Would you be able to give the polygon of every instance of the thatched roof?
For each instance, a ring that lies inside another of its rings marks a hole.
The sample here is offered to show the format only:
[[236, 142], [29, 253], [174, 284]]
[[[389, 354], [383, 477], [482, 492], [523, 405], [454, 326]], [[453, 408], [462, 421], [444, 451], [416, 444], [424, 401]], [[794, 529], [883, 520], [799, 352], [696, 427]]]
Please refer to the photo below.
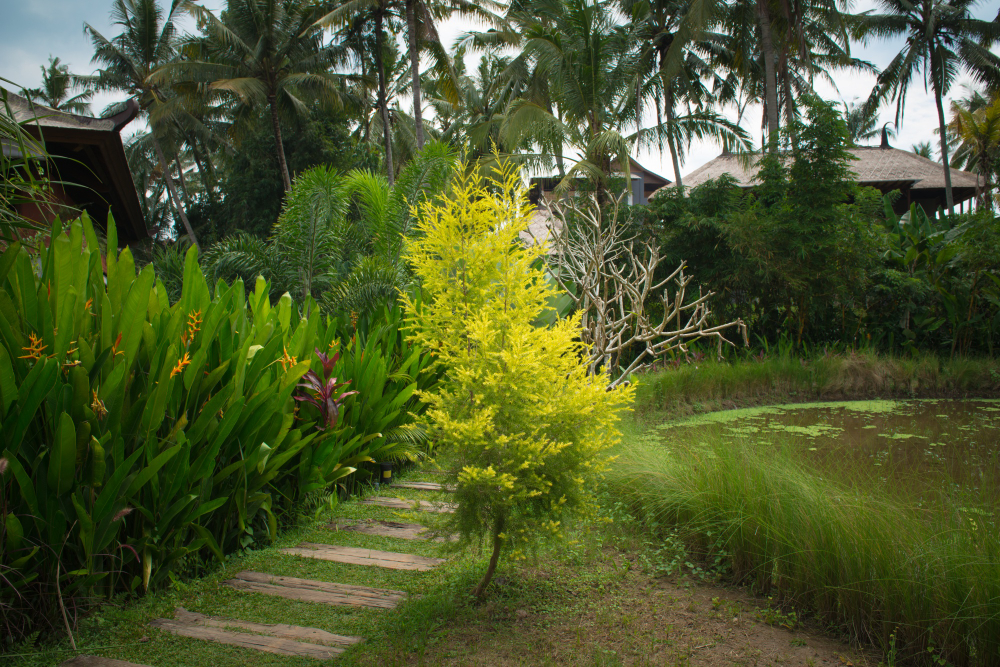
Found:
[[[889, 147], [856, 147], [848, 150], [856, 159], [850, 163], [850, 168], [856, 175], [860, 185], [875, 187], [883, 191], [908, 188], [913, 191], [941, 189], [945, 188], [943, 168], [941, 164], [907, 151]], [[758, 185], [755, 180], [757, 172], [754, 156], [740, 156], [730, 153], [724, 153], [683, 178], [684, 187], [692, 188], [727, 173], [735, 178], [739, 187], [748, 188]], [[966, 189], [974, 191], [981, 179], [978, 175], [953, 168], [951, 172], [953, 190]]]
[[[71, 204], [87, 211], [98, 224], [103, 224], [109, 211], [114, 215], [120, 241], [125, 243], [149, 238], [141, 207], [125, 154], [120, 134], [121, 129], [135, 118], [139, 106], [131, 99], [123, 111], [108, 118], [97, 118], [58, 111], [33, 102], [6, 90], [7, 103], [14, 118], [30, 134], [44, 143], [46, 151], [52, 158]], [[17, 146], [4, 144], [4, 153], [11, 154], [17, 150]], [[0, 113], [8, 113], [0, 103]]]
[[521, 239], [527, 246], [545, 244], [549, 242], [553, 233], [553, 227], [557, 231], [562, 229], [562, 221], [557, 218], [553, 218], [548, 208], [539, 206], [535, 209], [530, 220], [528, 227], [519, 234]]

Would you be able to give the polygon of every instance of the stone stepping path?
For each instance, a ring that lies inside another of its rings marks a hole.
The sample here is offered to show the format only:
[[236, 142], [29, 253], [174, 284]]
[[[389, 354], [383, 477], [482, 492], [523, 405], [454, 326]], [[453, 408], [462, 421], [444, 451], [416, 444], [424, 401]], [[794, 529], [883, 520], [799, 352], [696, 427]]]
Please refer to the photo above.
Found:
[[327, 525], [334, 531], [348, 531], [377, 536], [413, 540], [422, 540], [431, 539], [436, 542], [457, 541], [458, 536], [454, 535], [448, 538], [437, 536], [432, 538], [428, 528], [423, 525], [380, 520], [357, 520], [340, 519]]
[[260, 572], [244, 571], [237, 574], [234, 579], [223, 582], [227, 586], [238, 590], [266, 594], [294, 600], [337, 606], [346, 606], [391, 609], [396, 607], [406, 596], [405, 592], [290, 577], [276, 576]]
[[456, 509], [457, 505], [453, 503], [430, 501], [410, 501], [399, 498], [379, 497], [375, 497], [359, 501], [359, 504], [366, 505], [371, 505], [390, 508], [394, 509], [411, 511], [415, 509], [420, 511], [440, 513], [452, 513]]
[[338, 546], [316, 543], [304, 542], [293, 548], [280, 549], [282, 553], [329, 561], [402, 570], [428, 571], [443, 563], [445, 559], [420, 556], [410, 554], [382, 551], [364, 548]]
[[[359, 642], [362, 638], [340, 636], [317, 629], [281, 624], [265, 624], [208, 616], [178, 608], [173, 619], [162, 618], [151, 621], [150, 625], [175, 635], [247, 648], [278, 655], [295, 656], [326, 660], [333, 658], [343, 652], [346, 646]], [[228, 628], [238, 628], [259, 634], [232, 631]]]
[[94, 656], [84, 655], [78, 655], [78, 656], [60, 663], [60, 667], [148, 667], [148, 666], [124, 661]]
[[442, 485], [438, 483], [430, 482], [421, 482], [405, 482], [393, 483], [389, 485], [392, 488], [411, 489], [418, 490], [455, 492], [455, 487], [451, 485]]

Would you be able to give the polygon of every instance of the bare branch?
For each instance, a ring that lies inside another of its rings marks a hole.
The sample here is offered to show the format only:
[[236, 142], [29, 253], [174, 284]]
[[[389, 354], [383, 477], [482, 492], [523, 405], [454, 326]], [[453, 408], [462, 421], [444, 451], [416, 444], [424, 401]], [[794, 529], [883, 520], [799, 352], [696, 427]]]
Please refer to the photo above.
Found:
[[[671, 274], [654, 283], [656, 271], [662, 261], [656, 244], [639, 241], [637, 234], [630, 234], [620, 223], [620, 197], [612, 201], [610, 213], [605, 217], [594, 196], [582, 202], [574, 197], [552, 205], [549, 213], [563, 224], [551, 226], [549, 268], [556, 281], [571, 297], [582, 314], [581, 339], [590, 346], [589, 369], [593, 373], [607, 367], [614, 378], [609, 388], [619, 385], [632, 373], [650, 367], [659, 358], [674, 350], [687, 354], [686, 342], [705, 338], [717, 340], [717, 355], [722, 358], [722, 344], [734, 344], [722, 334], [733, 327], [747, 344], [747, 330], [742, 318], [715, 326], [709, 326], [712, 312], [709, 304], [714, 292], [702, 293], [688, 302], [686, 294], [693, 277], [685, 273], [686, 265], [683, 261]], [[663, 317], [654, 325], [646, 311], [646, 304], [662, 289]], [[619, 358], [626, 351], [634, 352], [635, 356], [623, 370]]]

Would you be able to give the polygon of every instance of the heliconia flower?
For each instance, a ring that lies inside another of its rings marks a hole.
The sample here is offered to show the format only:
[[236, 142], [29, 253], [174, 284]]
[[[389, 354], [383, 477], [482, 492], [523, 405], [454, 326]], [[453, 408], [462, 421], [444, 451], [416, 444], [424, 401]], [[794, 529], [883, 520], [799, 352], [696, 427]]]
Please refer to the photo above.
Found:
[[17, 358], [24, 359], [38, 360], [42, 357], [42, 352], [46, 349], [47, 345], [42, 344], [42, 340], [33, 333], [29, 333], [29, 345], [22, 348], [22, 349], [26, 354]]
[[99, 420], [103, 420], [107, 416], [108, 412], [104, 403], [98, 396], [95, 389], [92, 393], [93, 400], [91, 406], [90, 406], [95, 415]]
[[185, 367], [191, 363], [191, 360], [188, 353], [186, 351], [182, 358], [177, 361], [177, 363], [171, 372], [170, 377], [171, 378], [175, 377], [175, 375], [182, 373]]

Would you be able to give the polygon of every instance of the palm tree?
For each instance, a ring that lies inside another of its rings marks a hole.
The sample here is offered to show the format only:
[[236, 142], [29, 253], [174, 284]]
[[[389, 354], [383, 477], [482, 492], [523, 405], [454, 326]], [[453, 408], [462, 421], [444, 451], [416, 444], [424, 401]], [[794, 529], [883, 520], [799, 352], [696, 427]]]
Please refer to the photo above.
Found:
[[918, 74], [922, 75], [925, 87], [929, 86], [933, 91], [939, 119], [940, 144], [946, 189], [946, 201], [950, 212], [954, 206], [950, 171], [947, 129], [943, 101], [951, 86], [963, 70], [969, 71], [975, 81], [995, 87], [1000, 86], [1000, 58], [989, 50], [1000, 37], [1000, 23], [979, 20], [972, 17], [970, 11], [980, 0], [877, 0], [882, 14], [864, 13], [857, 25], [855, 33], [866, 40], [872, 36], [886, 38], [901, 36], [906, 37], [906, 44], [879, 76], [868, 103], [876, 107], [883, 101], [890, 98], [896, 102], [896, 124], [902, 120], [905, 99], [910, 86]]
[[210, 11], [187, 0], [183, 6], [204, 24], [205, 37], [192, 42], [202, 59], [177, 64], [170, 69], [185, 73], [196, 81], [208, 81], [210, 89], [231, 93], [245, 109], [236, 113], [246, 113], [250, 110], [266, 108], [271, 116], [277, 158], [286, 193], [292, 188], [282, 140], [280, 112], [306, 115], [309, 110], [300, 97], [304, 91], [340, 106], [345, 98], [343, 87], [346, 76], [328, 71], [345, 60], [344, 50], [337, 45], [322, 46], [323, 33], [315, 23], [321, 12], [320, 5], [309, 0], [248, 0], [228, 2], [221, 20]]
[[929, 159], [933, 159], [932, 146], [930, 140], [912, 145], [911, 149], [914, 154]]
[[42, 65], [42, 85], [38, 88], [27, 88], [22, 90], [23, 96], [32, 101], [43, 104], [57, 111], [79, 114], [89, 114], [89, 102], [93, 95], [93, 90], [84, 84], [82, 92], [71, 96], [74, 89], [79, 88], [81, 82], [79, 78], [69, 72], [68, 66], [61, 64], [59, 58], [53, 58], [50, 54], [48, 67]]
[[[363, 64], [365, 58], [373, 56], [377, 83], [377, 95], [376, 110], [381, 120], [385, 157], [386, 175], [391, 185], [395, 178], [387, 89], [386, 55], [390, 50], [386, 42], [386, 29], [393, 33], [398, 32], [399, 20], [398, 6], [391, 0], [348, 0], [332, 11], [318, 16], [313, 24], [315, 28], [338, 28], [341, 33], [350, 33], [353, 37], [350, 41], [344, 40]], [[372, 49], [369, 53], [358, 50], [362, 46]], [[364, 34], [372, 33], [372, 39], [365, 39]]]
[[[681, 49], [671, 49], [689, 3], [683, 0], [621, 0], [622, 11], [629, 16], [639, 44], [643, 45], [636, 66], [635, 92], [637, 137], [639, 145], [657, 143], [661, 149], [665, 140], [672, 160], [676, 187], [683, 187], [681, 167], [684, 152], [694, 138], [711, 137], [727, 141], [742, 134], [738, 127], [705, 106], [714, 103], [715, 97], [705, 82], [712, 81], [714, 89], [723, 85], [710, 58], [724, 48], [725, 36], [717, 33], [703, 33], [698, 40], [691, 40]], [[656, 107], [658, 121], [655, 127], [643, 132], [641, 125], [643, 99], [651, 96]], [[680, 67], [668, 67], [670, 53], [681, 59]], [[677, 108], [679, 104], [686, 106], [689, 113], [678, 117]]]
[[122, 33], [110, 41], [89, 24], [84, 24], [84, 30], [90, 36], [95, 52], [92, 62], [100, 65], [97, 75], [88, 78], [96, 91], [106, 90], [127, 93], [151, 119], [151, 138], [168, 191], [178, 215], [192, 243], [197, 246], [197, 240], [176, 191], [170, 169], [158, 137], [164, 128], [151, 111], [167, 101], [169, 91], [162, 89], [153, 76], [174, 59], [176, 52], [176, 32], [174, 21], [183, 0], [174, 0], [165, 15], [155, 0], [114, 0], [112, 7], [112, 24], [122, 28]]
[[952, 117], [948, 127], [951, 135], [961, 142], [952, 161], [957, 166], [964, 166], [969, 170], [979, 174], [983, 177], [983, 184], [977, 188], [977, 197], [979, 206], [990, 206], [991, 198], [989, 194], [994, 186], [993, 178], [996, 172], [1000, 158], [1000, 96], [995, 96], [992, 102], [984, 106], [975, 105], [976, 100], [969, 104], [953, 101], [951, 105]]

